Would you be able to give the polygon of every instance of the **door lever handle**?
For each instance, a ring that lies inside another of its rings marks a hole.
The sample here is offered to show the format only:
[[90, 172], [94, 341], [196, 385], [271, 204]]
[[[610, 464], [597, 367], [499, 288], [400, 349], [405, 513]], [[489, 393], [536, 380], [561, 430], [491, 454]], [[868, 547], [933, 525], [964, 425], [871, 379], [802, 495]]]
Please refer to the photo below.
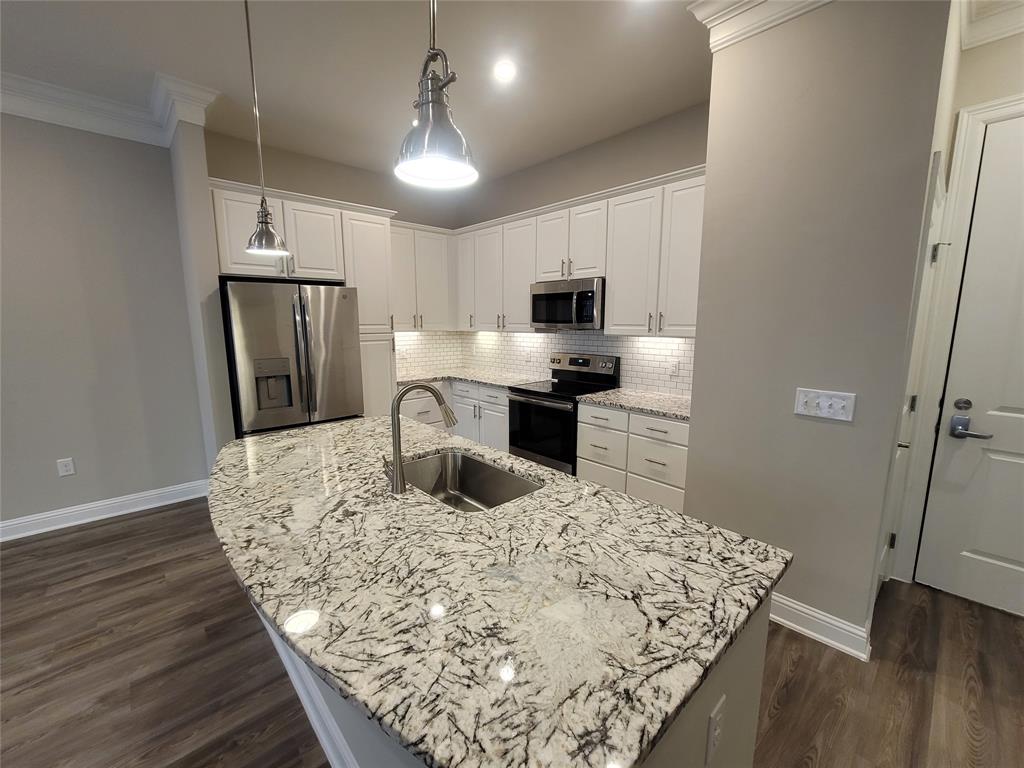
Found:
[[971, 438], [985, 440], [992, 439], [995, 435], [970, 431], [970, 416], [958, 414], [953, 416], [952, 415], [949, 433], [952, 437], [959, 439]]

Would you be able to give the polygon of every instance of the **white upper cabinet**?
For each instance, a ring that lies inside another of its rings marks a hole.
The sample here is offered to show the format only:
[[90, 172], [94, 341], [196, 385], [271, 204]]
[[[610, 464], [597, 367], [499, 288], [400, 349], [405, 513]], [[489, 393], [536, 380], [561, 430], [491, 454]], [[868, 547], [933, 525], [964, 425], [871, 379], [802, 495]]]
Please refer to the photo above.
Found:
[[608, 243], [605, 318], [605, 333], [611, 335], [626, 335], [641, 336], [654, 334], [657, 310], [660, 242], [663, 192], [662, 187], [620, 196], [608, 201]]
[[289, 274], [294, 277], [327, 280], [345, 280], [345, 266], [343, 257], [342, 216], [339, 209], [307, 203], [283, 201], [285, 237], [291, 255], [289, 259]]
[[475, 290], [476, 268], [475, 261], [474, 234], [465, 234], [454, 239], [455, 257], [454, 261], [456, 273], [455, 285], [456, 289], [456, 320], [455, 327], [459, 330], [476, 330]]
[[657, 333], [663, 336], [695, 336], [704, 192], [703, 178], [683, 181], [665, 187], [658, 304]]
[[537, 253], [537, 219], [532, 218], [503, 225], [501, 329], [511, 331], [530, 331], [531, 307], [530, 286], [534, 279]]
[[389, 294], [390, 220], [386, 217], [345, 211], [342, 215], [346, 260], [347, 285], [357, 288], [360, 332], [365, 333], [389, 333], [391, 319]]
[[580, 278], [597, 277], [606, 275], [606, 262], [608, 239], [607, 223], [609, 201], [600, 201], [594, 203], [573, 207], [570, 211], [569, 240], [569, 255], [567, 267], [567, 276], [571, 278]]
[[[249, 255], [245, 251], [249, 238], [255, 230], [260, 200], [260, 195], [214, 189], [212, 193], [218, 244], [220, 271], [225, 274], [233, 274], [274, 277], [285, 277], [286, 261], [282, 258], [271, 258]], [[268, 198], [267, 202], [277, 230], [287, 240], [282, 201]]]
[[568, 209], [538, 216], [536, 220], [536, 281], [551, 281], [567, 278], [567, 267], [569, 255], [570, 226], [569, 221], [570, 213]]
[[499, 330], [502, 308], [502, 228], [497, 226], [473, 233], [476, 269], [474, 290], [476, 315], [474, 320], [475, 330]]
[[418, 326], [418, 314], [416, 300], [416, 268], [414, 230], [401, 228], [396, 226], [391, 228], [391, 257], [390, 261], [391, 309], [394, 330], [415, 330]]
[[443, 330], [450, 327], [450, 310], [448, 298], [448, 284], [447, 239], [445, 235], [430, 232], [414, 231], [414, 245], [416, 268], [416, 300], [418, 311], [420, 329]]

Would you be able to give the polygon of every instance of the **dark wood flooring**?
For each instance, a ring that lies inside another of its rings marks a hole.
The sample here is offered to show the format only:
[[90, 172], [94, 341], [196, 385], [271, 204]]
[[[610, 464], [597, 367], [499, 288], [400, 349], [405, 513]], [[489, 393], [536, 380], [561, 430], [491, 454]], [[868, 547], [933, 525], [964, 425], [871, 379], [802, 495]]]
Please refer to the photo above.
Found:
[[[3, 768], [117, 768], [121, 766], [326, 766], [325, 759], [273, 648], [239, 588], [213, 534], [204, 502], [200, 501], [6, 543], [0, 549], [0, 758]], [[934, 768], [1024, 768], [1024, 621], [924, 587], [893, 582], [886, 585], [875, 612], [872, 662], [865, 664], [774, 624], [770, 629], [755, 766], [759, 768]]]

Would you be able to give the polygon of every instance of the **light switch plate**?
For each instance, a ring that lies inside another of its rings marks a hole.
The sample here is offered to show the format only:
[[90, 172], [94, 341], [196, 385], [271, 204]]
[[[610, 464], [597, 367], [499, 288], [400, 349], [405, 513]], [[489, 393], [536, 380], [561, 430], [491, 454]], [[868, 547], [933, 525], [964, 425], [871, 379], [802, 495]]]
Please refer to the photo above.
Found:
[[800, 415], [848, 422], [852, 422], [854, 415], [856, 394], [803, 388], [797, 388], [794, 413]]
[[74, 459], [69, 457], [70, 458], [57, 459], [57, 469], [58, 477], [63, 477], [76, 474], [75, 473]]
[[714, 763], [714, 758], [722, 738], [724, 724], [726, 697], [724, 693], [714, 708], [709, 715], [707, 727], [705, 762], [705, 768], [710, 768]]

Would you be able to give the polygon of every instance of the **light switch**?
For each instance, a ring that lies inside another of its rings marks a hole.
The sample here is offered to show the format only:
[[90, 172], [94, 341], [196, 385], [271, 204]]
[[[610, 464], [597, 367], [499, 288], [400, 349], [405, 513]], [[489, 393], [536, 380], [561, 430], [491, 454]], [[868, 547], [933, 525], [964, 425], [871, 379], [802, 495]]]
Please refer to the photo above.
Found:
[[74, 459], [69, 457], [70, 458], [57, 459], [57, 467], [58, 477], [63, 477], [76, 474], [75, 473]]
[[797, 388], [794, 414], [849, 422], [853, 421], [856, 394], [803, 388]]

